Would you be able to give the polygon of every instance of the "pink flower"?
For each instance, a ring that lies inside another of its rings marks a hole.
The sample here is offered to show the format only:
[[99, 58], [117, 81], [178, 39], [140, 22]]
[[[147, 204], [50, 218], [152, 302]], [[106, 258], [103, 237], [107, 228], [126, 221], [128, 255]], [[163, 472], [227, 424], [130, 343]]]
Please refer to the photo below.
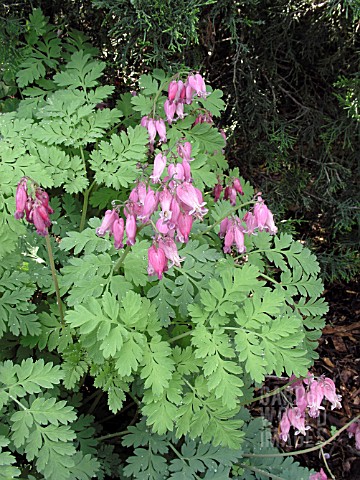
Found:
[[156, 130], [159, 135], [160, 139], [160, 141], [164, 143], [167, 141], [166, 132], [166, 128], [164, 120], [160, 118], [159, 120], [155, 120], [155, 126]]
[[180, 214], [180, 207], [176, 199], [176, 198], [173, 197], [170, 208], [171, 212], [171, 216], [170, 223], [171, 228], [175, 228]]
[[123, 248], [124, 226], [124, 222], [123, 218], [120, 218], [115, 220], [113, 226], [112, 231], [114, 238], [114, 245], [115, 249], [118, 249]]
[[210, 125], [214, 123], [213, 120], [212, 116], [209, 111], [204, 114], [199, 114], [196, 119], [193, 125], [195, 126], [196, 125], [200, 123], [206, 123], [210, 124]]
[[174, 231], [171, 227], [169, 223], [162, 218], [161, 217], [156, 221], [156, 225], [155, 225], [158, 232], [164, 235], [171, 235]]
[[28, 197], [25, 207], [25, 211], [26, 219], [29, 223], [33, 223], [32, 218], [32, 211], [34, 204], [34, 200], [33, 202], [32, 198]]
[[171, 81], [168, 87], [168, 99], [170, 103], [172, 103], [176, 97], [178, 90], [178, 82], [176, 81]]
[[275, 225], [272, 212], [269, 209], [268, 211], [268, 215], [266, 220], [265, 229], [267, 231], [271, 234], [274, 235], [276, 234], [278, 230], [276, 226]]
[[50, 221], [47, 216], [48, 221], [45, 219], [43, 214], [40, 210], [41, 206], [34, 206], [33, 210], [32, 211], [32, 220], [36, 229], [36, 231], [39, 235], [44, 236], [48, 235], [47, 227], [52, 223]]
[[192, 102], [195, 91], [192, 87], [187, 81], [185, 85], [185, 100], [186, 104], [191, 104]]
[[159, 200], [161, 208], [160, 216], [163, 220], [165, 222], [169, 221], [172, 217], [171, 205], [173, 198], [173, 197], [166, 187], [160, 192], [159, 196]]
[[190, 208], [189, 214], [195, 214], [196, 217], [201, 219], [206, 214], [208, 210], [203, 206], [207, 204], [203, 201], [201, 192], [188, 182], [185, 182], [177, 186], [176, 190], [176, 194], [181, 203], [186, 207]]
[[141, 215], [137, 218], [141, 219], [142, 223], [144, 223], [148, 222], [152, 214], [154, 213], [158, 206], [159, 201], [158, 198], [158, 193], [156, 193], [152, 190], [150, 189], [147, 194], [145, 198], [144, 204]]
[[328, 478], [323, 469], [321, 468], [320, 472], [313, 474], [310, 475], [309, 480], [328, 480]]
[[295, 388], [296, 401], [296, 405], [302, 413], [304, 413], [307, 407], [307, 397], [305, 389], [303, 385], [300, 385]]
[[178, 252], [177, 247], [173, 239], [169, 237], [163, 237], [165, 238], [159, 240], [159, 247], [161, 247], [162, 248], [164, 252], [166, 257], [171, 263], [170, 267], [174, 265], [178, 267], [181, 267], [180, 262], [184, 261], [184, 258], [180, 258]]
[[176, 113], [178, 117], [178, 118], [183, 119], [185, 115], [184, 114], [184, 104], [182, 103], [178, 103], [176, 106]]
[[271, 234], [277, 234], [277, 228], [274, 223], [273, 216], [271, 212], [265, 204], [260, 195], [258, 201], [255, 205], [254, 210], [254, 215], [256, 220], [257, 228], [261, 231], [265, 229], [267, 231]]
[[38, 204], [35, 202], [34, 210], [36, 207], [37, 211], [43, 220], [46, 227], [49, 227], [51, 224], [50, 217], [49, 219], [49, 214], [48, 210], [44, 205]]
[[136, 238], [136, 229], [137, 231], [136, 224], [136, 220], [134, 215], [128, 215], [126, 222], [125, 229], [127, 237], [127, 245], [134, 245], [136, 241], [135, 236]]
[[185, 179], [184, 168], [182, 164], [178, 163], [176, 165], [172, 164], [171, 163], [168, 167], [168, 172], [170, 179], [178, 180], [180, 181], [184, 181]]
[[309, 416], [315, 418], [319, 416], [320, 410], [324, 410], [324, 407], [320, 406], [324, 397], [324, 390], [322, 386], [315, 380], [311, 382], [309, 393], [307, 393], [307, 398], [309, 410]]
[[185, 159], [183, 159], [182, 164], [184, 172], [184, 177], [186, 182], [191, 182], [192, 180], [191, 172], [191, 168], [189, 162]]
[[288, 416], [288, 409], [289, 411], [288, 407], [283, 414], [282, 418], [279, 425], [280, 431], [279, 438], [285, 442], [287, 441], [291, 425]]
[[178, 81], [171, 81], [168, 88], [168, 99], [170, 103], [174, 102], [174, 103], [178, 104], [177, 103], [182, 101], [185, 95], [184, 83], [180, 80]]
[[223, 186], [219, 183], [218, 183], [214, 186], [213, 193], [214, 197], [214, 201], [217, 202], [220, 198], [221, 194], [223, 190]]
[[194, 90], [199, 97], [205, 98], [206, 96], [206, 88], [204, 80], [200, 74], [194, 74], [196, 75], [191, 75], [189, 76], [187, 81], [189, 86]]
[[157, 132], [156, 123], [154, 119], [150, 118], [147, 123], [147, 128], [149, 136], [149, 141], [150, 145], [153, 145], [155, 140], [156, 134]]
[[355, 445], [356, 449], [360, 450], [360, 420], [358, 420], [350, 425], [347, 430], [349, 438], [352, 438], [355, 434]]
[[243, 218], [246, 224], [246, 230], [244, 230], [244, 233], [248, 233], [249, 235], [253, 234], [254, 231], [257, 226], [256, 218], [255, 217], [252, 212], [247, 212]]
[[228, 228], [231, 223], [228, 217], [227, 217], [223, 219], [220, 224], [220, 229], [219, 234], [220, 238], [224, 238], [226, 234]]
[[177, 148], [178, 153], [182, 159], [186, 160], [189, 162], [194, 159], [191, 158], [192, 146], [190, 142], [186, 142], [183, 144], [180, 143]]
[[156, 248], [153, 244], [148, 250], [148, 275], [157, 275], [159, 280], [163, 279], [162, 278], [163, 272], [167, 270], [167, 261], [164, 250], [160, 247]]
[[141, 120], [140, 125], [146, 128], [147, 128], [149, 120], [148, 116], [143, 116]]
[[255, 204], [254, 209], [254, 214], [256, 221], [257, 226], [261, 232], [264, 229], [268, 215], [268, 209], [261, 197], [260, 195], [258, 198], [258, 202]]
[[189, 239], [189, 235], [192, 227], [193, 221], [193, 219], [191, 215], [181, 212], [180, 211], [177, 221], [177, 239], [178, 241], [183, 243], [187, 243]]
[[106, 232], [108, 232], [112, 233], [112, 228], [115, 221], [119, 219], [118, 212], [114, 209], [112, 210], [107, 210], [105, 214], [105, 216], [100, 226], [96, 230], [96, 234], [101, 237], [103, 237], [104, 236]]
[[243, 228], [240, 224], [238, 220], [234, 226], [234, 238], [236, 246], [237, 249], [240, 254], [245, 252], [246, 248], [244, 244], [244, 237]]
[[238, 193], [241, 195], [244, 195], [243, 189], [239, 179], [237, 178], [236, 177], [233, 181], [233, 187], [236, 191]]
[[153, 180], [152, 181], [154, 184], [159, 183], [160, 178], [166, 166], [167, 160], [166, 156], [161, 153], [158, 153], [155, 157], [154, 162], [154, 166], [152, 175], [149, 177]]
[[323, 393], [326, 399], [332, 403], [331, 410], [335, 409], [336, 408], [341, 408], [341, 396], [336, 394], [336, 388], [334, 383], [330, 378], [324, 377], [320, 377], [319, 381], [319, 385], [321, 386]]
[[229, 220], [228, 226], [227, 229], [224, 240], [224, 245], [223, 249], [224, 253], [229, 253], [231, 252], [231, 248], [234, 242], [235, 238], [234, 229], [234, 225], [232, 220]]
[[174, 118], [175, 113], [177, 109], [177, 105], [174, 103], [170, 103], [167, 99], [164, 103], [164, 111], [166, 115], [166, 119], [169, 124], [171, 124]]
[[16, 211], [14, 215], [15, 219], [19, 219], [23, 218], [24, 214], [24, 212], [28, 198], [27, 191], [27, 178], [22, 178], [18, 184], [16, 192]]
[[231, 205], [234, 206], [236, 205], [237, 192], [236, 192], [235, 188], [234, 188], [230, 186], [225, 187], [224, 198], [225, 200], [229, 200]]
[[292, 426], [296, 429], [295, 434], [296, 435], [300, 434], [305, 435], [306, 430], [310, 429], [310, 425], [305, 427], [305, 414], [297, 407], [295, 407], [288, 410], [288, 417], [290, 422]]

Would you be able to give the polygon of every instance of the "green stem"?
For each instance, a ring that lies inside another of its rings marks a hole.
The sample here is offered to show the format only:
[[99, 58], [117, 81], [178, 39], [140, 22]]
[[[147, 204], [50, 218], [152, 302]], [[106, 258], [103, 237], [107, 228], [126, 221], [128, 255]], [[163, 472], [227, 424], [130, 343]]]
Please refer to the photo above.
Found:
[[340, 429], [331, 437], [327, 440], [319, 444], [309, 448], [293, 452], [280, 453], [276, 454], [243, 454], [242, 457], [247, 458], [266, 458], [279, 457], [294, 456], [308, 453], [319, 450], [330, 443], [351, 425], [355, 422], [360, 418], [360, 414], [356, 416], [356, 417], [346, 424]]
[[88, 411], [88, 414], [91, 415], [94, 411], [95, 409], [102, 397], [104, 392], [101, 390], [99, 390], [93, 402]]
[[28, 410], [24, 405], [13, 396], [10, 394], [6, 392], [9, 398], [10, 398], [24, 410]]
[[64, 317], [63, 313], [62, 304], [59, 287], [57, 277], [54, 260], [51, 244], [49, 235], [46, 235], [45, 238], [46, 242], [46, 246], [49, 259], [52, 276], [56, 294], [59, 311], [62, 327], [66, 326], [65, 325]]
[[129, 432], [126, 430], [123, 431], [114, 433], [106, 435], [99, 437], [96, 438], [97, 441], [101, 441], [110, 439], [121, 436], [122, 436]]
[[268, 478], [272, 480], [284, 480], [284, 478], [282, 477], [277, 476], [268, 472], [253, 466], [241, 463], [236, 465], [259, 474]]
[[81, 145], [80, 146], [80, 153], [83, 164], [85, 176], [87, 176], [87, 173], [86, 162], [83, 149]]
[[[111, 277], [113, 273], [118, 271], [122, 265], [126, 257], [129, 253], [131, 249], [131, 245], [127, 245], [123, 253], [117, 262], [114, 266], [110, 276]], [[148, 224], [143, 224], [145, 225], [140, 225], [137, 229], [137, 235], [144, 227]]]
[[[178, 458], [181, 460], [186, 464], [186, 458], [182, 456], [174, 446], [169, 442], [168, 441], [168, 445]], [[193, 474], [197, 480], [201, 480], [199, 476], [194, 473]]]
[[191, 331], [185, 332], [174, 337], [168, 340], [169, 343], [173, 343], [174, 342], [191, 334], [192, 333], [192, 329]]
[[89, 188], [85, 191], [84, 196], [82, 211], [82, 213], [79, 230], [81, 233], [84, 228], [86, 220], [87, 211], [88, 205], [89, 196], [92, 190], [96, 183], [97, 182], [93, 181]]
[[218, 220], [203, 231], [193, 236], [192, 239], [196, 239], [210, 232], [226, 218], [230, 215], [246, 205], [254, 204], [257, 202], [253, 201], [249, 201], [237, 206], [236, 206], [232, 208], [224, 215]]
[[297, 378], [282, 386], [270, 391], [267, 393], [257, 397], [255, 397], [249, 400], [245, 403], [241, 403], [240, 405], [248, 405], [250, 404], [258, 401], [275, 395], [286, 389], [286, 388], [299, 380], [299, 378]]
[[123, 263], [126, 257], [129, 253], [131, 249], [131, 246], [129, 245], [127, 245], [123, 253], [117, 262], [114, 266], [113, 271], [116, 272], [119, 270]]
[[260, 273], [260, 276], [269, 281], [275, 284], [279, 284], [277, 285], [281, 284], [272, 278], [262, 273]]

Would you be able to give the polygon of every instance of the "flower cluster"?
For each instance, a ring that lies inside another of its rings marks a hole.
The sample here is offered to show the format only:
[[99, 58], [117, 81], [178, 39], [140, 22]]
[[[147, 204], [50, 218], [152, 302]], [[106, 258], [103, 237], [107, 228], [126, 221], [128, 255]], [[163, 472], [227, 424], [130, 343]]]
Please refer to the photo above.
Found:
[[39, 235], [44, 236], [48, 235], [48, 228], [51, 224], [51, 221], [49, 217], [54, 211], [49, 204], [49, 197], [47, 193], [34, 182], [27, 177], [23, 177], [18, 184], [16, 192], [16, 211], [14, 215], [16, 219], [20, 219], [24, 217], [24, 212], [27, 221], [36, 227], [36, 231]]
[[[337, 408], [341, 408], [341, 396], [337, 395], [334, 382], [329, 378], [322, 376], [317, 380], [310, 374], [303, 380], [298, 380], [292, 384], [290, 388], [295, 394], [295, 406], [291, 408], [288, 406], [282, 417], [280, 424], [280, 439], [286, 442], [291, 426], [295, 428], [295, 435], [301, 434], [305, 435], [305, 431], [311, 428], [305, 425], [306, 413], [311, 417], [315, 418], [319, 416], [321, 410], [325, 410], [321, 404], [324, 398], [331, 402], [331, 409]], [[294, 376], [290, 380], [296, 380]]]
[[[273, 215], [264, 202], [260, 193], [252, 211], [247, 212], [242, 219], [235, 216], [225, 218], [220, 224], [220, 229], [219, 234], [220, 238], [224, 238], [224, 253], [230, 253], [233, 245], [236, 245], [236, 248], [239, 253], [243, 253], [247, 250], [244, 244], [245, 232], [249, 235], [254, 234], [255, 230], [262, 231], [266, 231], [272, 234], [277, 234], [277, 228], [274, 222]], [[224, 199], [230, 201], [231, 205], [236, 205], [236, 194], [244, 195], [242, 189], [239, 179], [233, 179], [232, 185], [225, 188]], [[215, 202], [219, 199], [222, 191], [219, 187], [220, 184], [217, 184], [214, 189]]]
[[[194, 75], [189, 75], [185, 83], [181, 80], [171, 81], [168, 88], [168, 97], [164, 104], [164, 111], [169, 125], [174, 121], [175, 115], [177, 115], [176, 119], [184, 119], [184, 104], [191, 104], [195, 95], [204, 98], [206, 95], [206, 88], [204, 80], [201, 75], [197, 73]], [[147, 115], [141, 118], [141, 125], [148, 130], [150, 148], [153, 149], [154, 142], [157, 134], [159, 135], [160, 142], [164, 143], [167, 141], [166, 130], [166, 126], [164, 120], [160, 118], [155, 119]], [[204, 114], [199, 116], [194, 123], [205, 122], [213, 123], [209, 111]]]
[[195, 95], [199, 97], [205, 98], [206, 94], [206, 88], [204, 80], [201, 75], [197, 73], [194, 75], [189, 75], [185, 83], [181, 80], [176, 81], [174, 80], [170, 82], [168, 89], [168, 97], [164, 104], [164, 109], [167, 121], [170, 125], [173, 121], [176, 114], [179, 119], [184, 118], [184, 104], [191, 104]]
[[[207, 213], [201, 191], [193, 186], [190, 165], [192, 148], [190, 142], [180, 143], [178, 143], [175, 161], [170, 163], [164, 153], [158, 153], [155, 157], [153, 171], [150, 177], [152, 185], [158, 185], [156, 192], [150, 184], [141, 180], [131, 192], [123, 207], [124, 221], [119, 214], [121, 209], [119, 205], [107, 211], [101, 225], [96, 232], [98, 236], [104, 236], [107, 232], [114, 237], [114, 244], [116, 249], [123, 248], [123, 240], [125, 232], [127, 237], [126, 245], [134, 245], [139, 224], [151, 224], [154, 229], [154, 241], [148, 252], [148, 275], [157, 275], [161, 280], [163, 272], [173, 265], [180, 266], [181, 259], [175, 242], [187, 243], [194, 219], [202, 220], [203, 216]], [[167, 174], [163, 180], [160, 179], [167, 166]]]

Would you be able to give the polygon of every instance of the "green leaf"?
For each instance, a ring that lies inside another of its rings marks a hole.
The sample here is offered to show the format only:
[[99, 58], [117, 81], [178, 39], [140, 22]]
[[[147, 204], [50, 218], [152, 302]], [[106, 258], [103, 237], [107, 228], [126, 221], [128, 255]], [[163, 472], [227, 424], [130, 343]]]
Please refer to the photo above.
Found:
[[6, 439], [3, 435], [0, 435], [0, 480], [7, 480], [18, 477], [22, 474], [19, 468], [13, 465], [16, 463], [16, 459], [9, 451], [4, 451], [4, 447], [10, 444], [10, 440]]
[[55, 83], [61, 87], [65, 87], [76, 88], [81, 87], [86, 89], [94, 87], [98, 85], [98, 79], [107, 65], [103, 62], [98, 61], [91, 58], [90, 54], [86, 54], [81, 50], [72, 54], [71, 59], [65, 67], [64, 71], [55, 75], [54, 78]]
[[14, 364], [10, 360], [0, 363], [0, 382], [1, 388], [6, 390], [11, 397], [20, 398], [25, 396], [28, 394], [40, 393], [44, 389], [51, 389], [55, 385], [59, 384], [63, 376], [59, 366], [55, 366], [50, 362], [45, 364], [43, 360], [38, 360], [34, 362], [30, 357], [19, 364]]
[[101, 221], [97, 217], [89, 220], [90, 227], [85, 229], [81, 232], [68, 232], [68, 236], [62, 239], [60, 243], [60, 249], [65, 251], [69, 251], [74, 249], [74, 254], [77, 255], [83, 251], [84, 251], [85, 255], [90, 254], [96, 252], [102, 253], [107, 251], [111, 248], [111, 244], [109, 240], [102, 238], [97, 237], [96, 232], [96, 228], [100, 226]]
[[95, 173], [95, 179], [98, 184], [104, 183], [107, 187], [111, 187], [115, 189], [121, 189], [121, 187], [126, 187], [133, 182], [137, 174], [137, 163], [146, 161], [147, 145], [148, 141], [146, 129], [140, 126], [134, 128], [128, 126], [127, 133], [123, 131], [119, 135], [113, 134], [109, 142], [101, 141], [99, 145], [99, 149], [92, 152], [90, 156], [90, 163], [91, 167]]
[[151, 111], [153, 107], [153, 100], [149, 97], [146, 96], [142, 94], [138, 94], [138, 95], [132, 97], [131, 102], [134, 110], [138, 112], [143, 116], [148, 115]]
[[188, 140], [199, 146], [199, 150], [200, 149], [209, 153], [214, 153], [215, 151], [219, 151], [225, 147], [225, 142], [223, 138], [218, 130], [207, 123], [199, 123], [185, 133]]
[[151, 388], [154, 395], [157, 396], [162, 394], [164, 390], [169, 386], [169, 380], [171, 379], [174, 368], [174, 363], [171, 357], [171, 350], [169, 344], [166, 342], [162, 341], [160, 336], [156, 335], [151, 340], [147, 348], [144, 353], [143, 362], [143, 366], [140, 377], [146, 380], [144, 384], [145, 388]]
[[136, 241], [135, 245], [131, 247], [131, 250], [124, 260], [123, 266], [125, 279], [130, 282], [136, 286], [144, 286], [148, 283], [147, 264], [147, 251], [149, 247], [149, 242], [145, 240]]
[[71, 479], [82, 480], [88, 480], [92, 478], [96, 477], [96, 473], [99, 471], [100, 465], [99, 461], [94, 458], [89, 454], [84, 455], [83, 452], [76, 452], [73, 458], [75, 464], [70, 468]]
[[225, 103], [222, 99], [223, 94], [221, 90], [215, 89], [217, 90], [214, 90], [204, 98], [199, 99], [199, 101], [204, 107], [206, 109], [214, 116], [219, 116], [221, 112], [225, 109]]

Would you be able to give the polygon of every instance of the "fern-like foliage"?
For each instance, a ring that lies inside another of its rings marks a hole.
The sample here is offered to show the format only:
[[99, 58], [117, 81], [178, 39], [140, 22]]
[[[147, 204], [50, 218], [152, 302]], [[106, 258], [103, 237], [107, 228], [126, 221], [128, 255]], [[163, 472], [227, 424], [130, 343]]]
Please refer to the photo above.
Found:
[[55, 366], [51, 363], [46, 363], [42, 360], [34, 361], [30, 358], [19, 364], [15, 364], [8, 360], [0, 364], [0, 404], [1, 410], [7, 410], [9, 414], [8, 421], [8, 427], [11, 433], [9, 444], [23, 452], [28, 462], [34, 462], [38, 471], [43, 474], [45, 479], [63, 480], [72, 479], [90, 479], [98, 469], [98, 462], [88, 454], [77, 452], [74, 443], [76, 435], [70, 424], [76, 420], [76, 413], [73, 407], [69, 406], [64, 400], [59, 401], [54, 397], [49, 396], [44, 390], [48, 390], [59, 384], [64, 375], [59, 366]]

